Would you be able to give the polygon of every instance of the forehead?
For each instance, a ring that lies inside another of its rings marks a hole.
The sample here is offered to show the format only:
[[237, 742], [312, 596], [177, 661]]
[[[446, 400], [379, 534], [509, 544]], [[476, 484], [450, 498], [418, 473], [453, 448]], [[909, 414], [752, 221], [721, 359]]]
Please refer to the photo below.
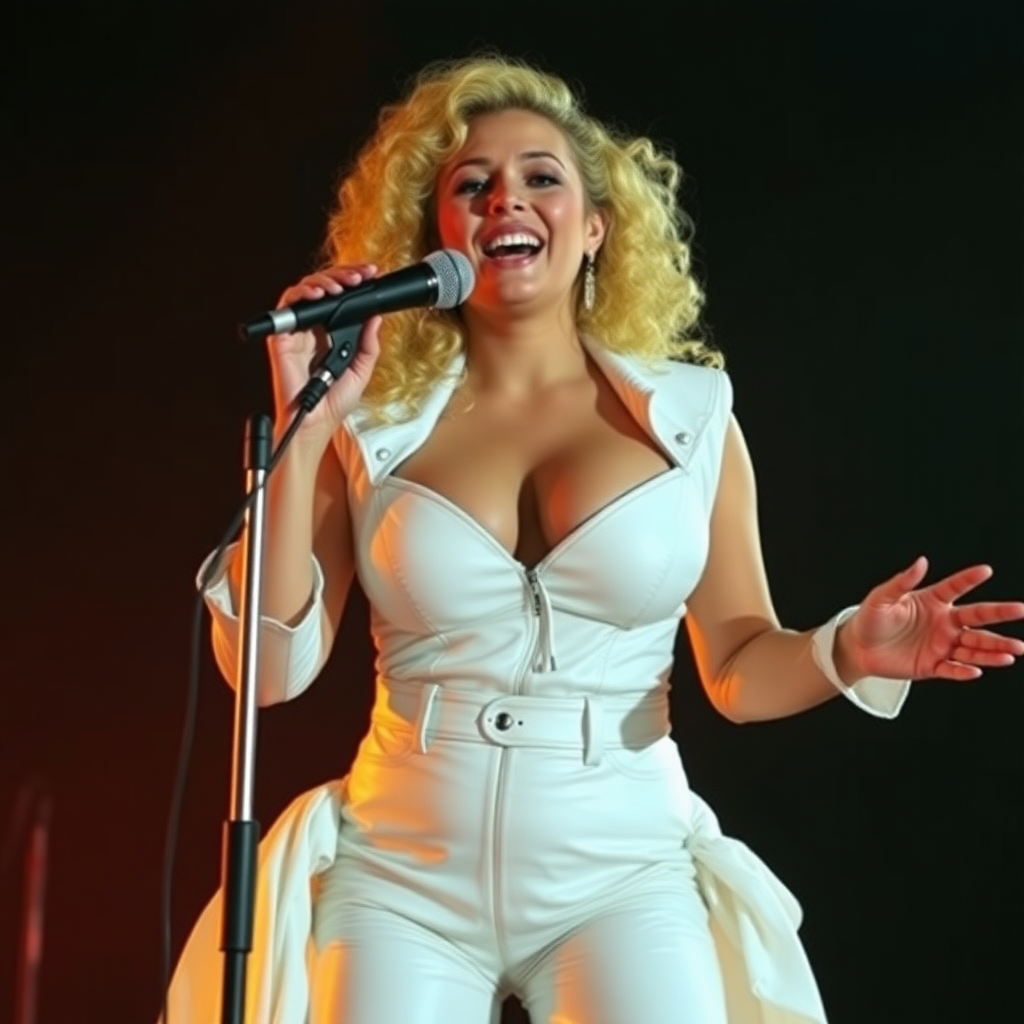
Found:
[[465, 143], [449, 163], [450, 168], [469, 158], [484, 158], [495, 162], [538, 152], [549, 152], [568, 166], [574, 163], [571, 149], [561, 130], [550, 119], [531, 111], [516, 109], [478, 115], [468, 123]]

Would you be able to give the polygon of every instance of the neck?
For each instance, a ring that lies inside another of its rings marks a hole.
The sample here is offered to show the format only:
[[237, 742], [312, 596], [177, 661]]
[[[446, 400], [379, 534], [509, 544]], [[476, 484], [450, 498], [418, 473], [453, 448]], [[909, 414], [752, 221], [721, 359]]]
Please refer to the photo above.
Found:
[[498, 316], [485, 311], [464, 309], [463, 313], [467, 329], [467, 368], [469, 384], [477, 394], [489, 393], [496, 397], [522, 398], [549, 386], [580, 378], [586, 373], [587, 356], [580, 340], [574, 317], [567, 304], [546, 316], [510, 316], [503, 310]]

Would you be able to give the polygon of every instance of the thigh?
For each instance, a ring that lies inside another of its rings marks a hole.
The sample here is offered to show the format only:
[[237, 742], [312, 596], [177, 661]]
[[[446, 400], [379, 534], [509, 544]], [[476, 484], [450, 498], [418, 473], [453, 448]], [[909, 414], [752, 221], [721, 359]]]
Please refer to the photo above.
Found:
[[449, 942], [417, 924], [388, 911], [369, 908], [352, 908], [351, 912], [346, 911], [342, 931], [316, 952], [311, 973], [311, 1024], [379, 1024], [384, 1021], [405, 1024], [496, 1024], [500, 1016], [495, 984]]
[[523, 999], [533, 1024], [712, 1024], [726, 1024], [727, 1017], [721, 972], [705, 909], [695, 889], [682, 892], [648, 893], [591, 921], [546, 952], [533, 969], [523, 987]]

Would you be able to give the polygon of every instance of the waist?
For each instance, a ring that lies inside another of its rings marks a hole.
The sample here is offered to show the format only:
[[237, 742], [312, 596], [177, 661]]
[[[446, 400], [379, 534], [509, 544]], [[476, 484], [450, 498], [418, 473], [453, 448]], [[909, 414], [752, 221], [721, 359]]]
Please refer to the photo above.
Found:
[[411, 732], [419, 752], [426, 752], [432, 742], [440, 740], [482, 743], [507, 747], [527, 747], [580, 750], [586, 763], [599, 763], [602, 749], [643, 748], [668, 734], [670, 727], [668, 700], [663, 690], [639, 697], [589, 695], [553, 697], [510, 694], [480, 694], [448, 688], [438, 683], [413, 683], [379, 680], [371, 719], [393, 730]]

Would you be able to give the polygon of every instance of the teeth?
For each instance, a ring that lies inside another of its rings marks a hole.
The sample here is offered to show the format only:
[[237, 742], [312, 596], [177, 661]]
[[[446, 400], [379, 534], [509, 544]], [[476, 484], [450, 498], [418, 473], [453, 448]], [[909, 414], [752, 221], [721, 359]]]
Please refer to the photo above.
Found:
[[519, 246], [527, 246], [538, 249], [541, 247], [541, 241], [535, 236], [528, 233], [519, 232], [497, 236], [489, 241], [484, 248], [484, 252], [489, 254], [502, 247]]

